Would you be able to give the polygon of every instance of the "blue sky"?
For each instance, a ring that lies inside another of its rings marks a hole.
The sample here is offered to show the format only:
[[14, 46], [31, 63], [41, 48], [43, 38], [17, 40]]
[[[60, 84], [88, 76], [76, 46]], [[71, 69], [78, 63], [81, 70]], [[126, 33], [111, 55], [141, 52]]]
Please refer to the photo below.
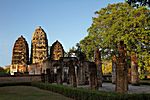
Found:
[[58, 40], [61, 42], [64, 47], [65, 51], [67, 51], [73, 46], [87, 35], [87, 30], [90, 26], [92, 22], [92, 17], [94, 16], [94, 12], [102, 8], [107, 6], [109, 4], [120, 2], [124, 2], [124, 0], [0, 0], [0, 66], [10, 65], [11, 64], [12, 54], [12, 50], [16, 39], [22, 35], [25, 37], [28, 43], [30, 49], [31, 43], [32, 34], [37, 26], [42, 26], [42, 27], [45, 31], [47, 33], [49, 45], [51, 46], [54, 41]]

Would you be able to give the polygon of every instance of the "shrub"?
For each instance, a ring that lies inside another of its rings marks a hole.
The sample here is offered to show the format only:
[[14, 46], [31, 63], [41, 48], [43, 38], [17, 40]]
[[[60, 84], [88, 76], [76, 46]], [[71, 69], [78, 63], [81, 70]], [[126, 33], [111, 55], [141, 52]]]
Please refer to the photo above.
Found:
[[18, 82], [16, 83], [0, 83], [0, 87], [5, 86], [16, 86], [20, 85], [31, 86], [37, 87], [41, 89], [47, 90], [61, 94], [68, 97], [72, 98], [76, 100], [150, 100], [150, 94], [120, 94], [112, 92], [98, 91], [94, 91], [83, 88], [76, 88], [60, 85], [46, 83], [34, 82], [36, 83], [24, 82]]
[[96, 91], [94, 91], [86, 89], [80, 88], [76, 88], [60, 85], [53, 84], [43, 83], [32, 83], [32, 86], [40, 87], [39, 88], [48, 90], [54, 92], [62, 94], [68, 97], [72, 98], [76, 100], [148, 100], [150, 99], [150, 95], [148, 94], [120, 94], [112, 92]]

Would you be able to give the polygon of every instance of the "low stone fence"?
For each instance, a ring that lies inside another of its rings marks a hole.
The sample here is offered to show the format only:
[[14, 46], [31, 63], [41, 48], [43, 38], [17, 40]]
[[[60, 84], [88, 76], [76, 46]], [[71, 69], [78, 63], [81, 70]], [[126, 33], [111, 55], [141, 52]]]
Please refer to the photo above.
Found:
[[0, 83], [8, 83], [21, 82], [36, 82], [41, 81], [41, 75], [26, 75], [24, 76], [12, 76], [0, 77]]

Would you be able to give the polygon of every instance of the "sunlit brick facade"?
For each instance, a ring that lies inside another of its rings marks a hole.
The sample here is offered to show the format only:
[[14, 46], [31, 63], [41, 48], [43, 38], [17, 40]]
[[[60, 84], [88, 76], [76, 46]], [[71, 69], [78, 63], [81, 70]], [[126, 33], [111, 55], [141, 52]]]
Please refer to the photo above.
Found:
[[28, 44], [24, 37], [22, 36], [18, 38], [15, 42], [13, 49], [12, 56], [12, 60], [10, 70], [11, 75], [14, 75], [15, 71], [17, 73], [22, 73], [27, 72], [27, 67], [29, 63], [29, 51]]
[[31, 64], [38, 63], [42, 62], [43, 60], [47, 59], [48, 55], [48, 42], [46, 34], [44, 30], [39, 26], [35, 31], [33, 34], [32, 40], [31, 43], [31, 56], [30, 60]]

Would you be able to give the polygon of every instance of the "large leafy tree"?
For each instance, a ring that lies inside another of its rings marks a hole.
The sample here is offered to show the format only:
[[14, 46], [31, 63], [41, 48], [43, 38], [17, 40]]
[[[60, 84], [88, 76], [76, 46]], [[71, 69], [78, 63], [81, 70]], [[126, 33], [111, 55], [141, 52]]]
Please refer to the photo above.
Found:
[[80, 45], [82, 49], [87, 56], [87, 58], [91, 60], [93, 57], [93, 53], [96, 47], [102, 48], [101, 49], [103, 56], [103, 58], [109, 58], [111, 55], [111, 53], [116, 51], [117, 47], [117, 43], [121, 40], [123, 40], [125, 43], [127, 47], [128, 54], [130, 54], [132, 52], [136, 52], [138, 55], [139, 61], [143, 63], [141, 64], [146, 66], [150, 65], [150, 10], [149, 10], [144, 7], [140, 7], [136, 9], [130, 6], [129, 4], [125, 3], [118, 3], [116, 4], [110, 4], [105, 8], [100, 9], [100, 10], [95, 13], [97, 15], [93, 18], [93, 22], [91, 26], [88, 30], [88, 36], [87, 36], [82, 40], [80, 41]]
[[134, 7], [145, 6], [146, 6], [150, 7], [150, 0], [125, 0], [128, 4]]

